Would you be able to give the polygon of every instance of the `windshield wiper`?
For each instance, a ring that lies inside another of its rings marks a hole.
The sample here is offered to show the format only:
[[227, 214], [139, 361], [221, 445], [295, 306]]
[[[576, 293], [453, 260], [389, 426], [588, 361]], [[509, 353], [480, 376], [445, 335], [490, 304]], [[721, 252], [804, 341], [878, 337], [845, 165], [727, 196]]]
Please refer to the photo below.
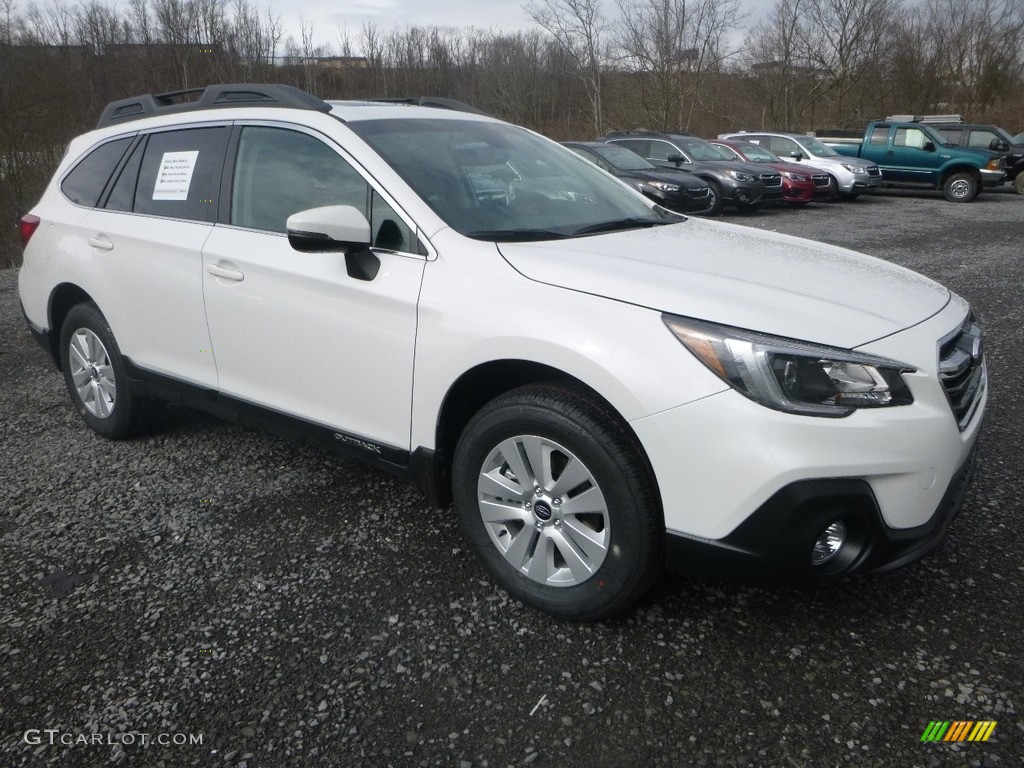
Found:
[[573, 237], [590, 234], [637, 228], [646, 228], [671, 223], [670, 221], [646, 218], [631, 217], [631, 218], [618, 219], [586, 226], [579, 228], [572, 233]]
[[495, 230], [473, 231], [465, 233], [466, 236], [474, 239], [501, 242], [519, 242], [564, 239], [570, 236], [562, 232], [540, 229], [514, 229], [510, 230]]

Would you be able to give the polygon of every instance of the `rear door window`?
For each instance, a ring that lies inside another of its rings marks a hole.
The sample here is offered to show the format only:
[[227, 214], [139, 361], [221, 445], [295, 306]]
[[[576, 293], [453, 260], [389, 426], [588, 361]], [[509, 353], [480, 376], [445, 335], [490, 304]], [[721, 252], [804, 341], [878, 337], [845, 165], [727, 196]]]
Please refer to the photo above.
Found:
[[213, 223], [216, 219], [217, 195], [229, 131], [228, 127], [206, 127], [171, 131], [152, 134], [149, 138], [143, 155], [134, 198], [134, 211], [138, 213]]
[[103, 190], [119, 162], [131, 143], [133, 138], [129, 137], [108, 142], [94, 149], [66, 176], [61, 185], [61, 190], [67, 198], [76, 204], [91, 207], [96, 206]]

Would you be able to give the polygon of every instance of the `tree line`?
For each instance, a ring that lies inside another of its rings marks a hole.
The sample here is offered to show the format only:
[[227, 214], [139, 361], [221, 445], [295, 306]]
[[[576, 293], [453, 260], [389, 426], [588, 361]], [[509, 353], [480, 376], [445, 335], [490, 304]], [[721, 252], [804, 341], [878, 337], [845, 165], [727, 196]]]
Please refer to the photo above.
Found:
[[[9, 224], [36, 201], [69, 139], [92, 126], [106, 102], [127, 96], [200, 87], [211, 82], [282, 82], [302, 87], [326, 99], [434, 95], [463, 100], [497, 116], [560, 139], [591, 138], [612, 129], [646, 128], [712, 135], [726, 130], [768, 128], [805, 131], [823, 127], [855, 127], [884, 114], [960, 113], [972, 121], [1000, 123], [1015, 133], [1024, 127], [1024, 0], [778, 0], [768, 15], [751, 25], [739, 0], [530, 0], [524, 7], [535, 26], [514, 31], [434, 26], [386, 27], [369, 23], [357, 31], [318, 29], [302, 18], [298, 38], [286, 34], [279, 15], [248, 0], [130, 0], [125, 8], [90, 0], [73, 5], [57, 0], [42, 5], [0, 0], [0, 216]], [[0, 268], [16, 264], [20, 253], [12, 226], [0, 235]]]

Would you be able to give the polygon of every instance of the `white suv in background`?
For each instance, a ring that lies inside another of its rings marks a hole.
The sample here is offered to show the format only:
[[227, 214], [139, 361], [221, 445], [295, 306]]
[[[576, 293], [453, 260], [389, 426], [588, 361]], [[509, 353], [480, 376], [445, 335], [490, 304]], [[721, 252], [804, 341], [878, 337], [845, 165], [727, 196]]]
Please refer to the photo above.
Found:
[[718, 139], [743, 141], [762, 146], [786, 161], [805, 162], [832, 175], [836, 180], [839, 195], [842, 199], [854, 200], [862, 193], [881, 187], [882, 175], [876, 163], [841, 155], [815, 138], [804, 134], [787, 132], [754, 131], [742, 132], [719, 134]]
[[626, 609], [664, 568], [747, 578], [837, 578], [854, 572], [885, 570], [912, 561], [936, 546], [962, 503], [987, 396], [981, 334], [965, 301], [931, 280], [891, 264], [831, 246], [670, 213], [570, 151], [531, 132], [447, 103], [326, 102], [286, 86], [218, 85], [186, 104], [169, 95], [136, 97], [108, 105], [97, 129], [75, 139], [38, 205], [20, 223], [26, 250], [18, 288], [29, 327], [62, 371], [73, 403], [89, 427], [107, 438], [128, 438], [143, 429], [153, 400], [167, 399], [305, 437], [410, 477], [441, 507], [452, 501], [467, 542], [498, 583], [522, 601], [558, 616], [594, 620]]

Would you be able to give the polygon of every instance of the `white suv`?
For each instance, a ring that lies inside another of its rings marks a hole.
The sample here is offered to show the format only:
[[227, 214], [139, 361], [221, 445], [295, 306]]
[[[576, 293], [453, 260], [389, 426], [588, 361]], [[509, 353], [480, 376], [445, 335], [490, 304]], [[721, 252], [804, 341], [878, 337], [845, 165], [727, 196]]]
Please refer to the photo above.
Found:
[[409, 476], [441, 507], [452, 501], [468, 544], [499, 584], [525, 602], [559, 616], [595, 620], [630, 606], [664, 568], [749, 578], [835, 578], [857, 571], [885, 570], [917, 559], [938, 544], [962, 502], [987, 395], [981, 336], [965, 301], [929, 279], [882, 261], [819, 243], [671, 214], [570, 151], [527, 130], [469, 111], [406, 103], [328, 103], [286, 86], [218, 86], [183, 104], [170, 95], [130, 98], [107, 106], [98, 129], [75, 139], [39, 204], [20, 222], [26, 250], [18, 287], [29, 326], [63, 372], [72, 401], [90, 428], [109, 438], [126, 438], [142, 430], [151, 401], [164, 398], [310, 438]]

